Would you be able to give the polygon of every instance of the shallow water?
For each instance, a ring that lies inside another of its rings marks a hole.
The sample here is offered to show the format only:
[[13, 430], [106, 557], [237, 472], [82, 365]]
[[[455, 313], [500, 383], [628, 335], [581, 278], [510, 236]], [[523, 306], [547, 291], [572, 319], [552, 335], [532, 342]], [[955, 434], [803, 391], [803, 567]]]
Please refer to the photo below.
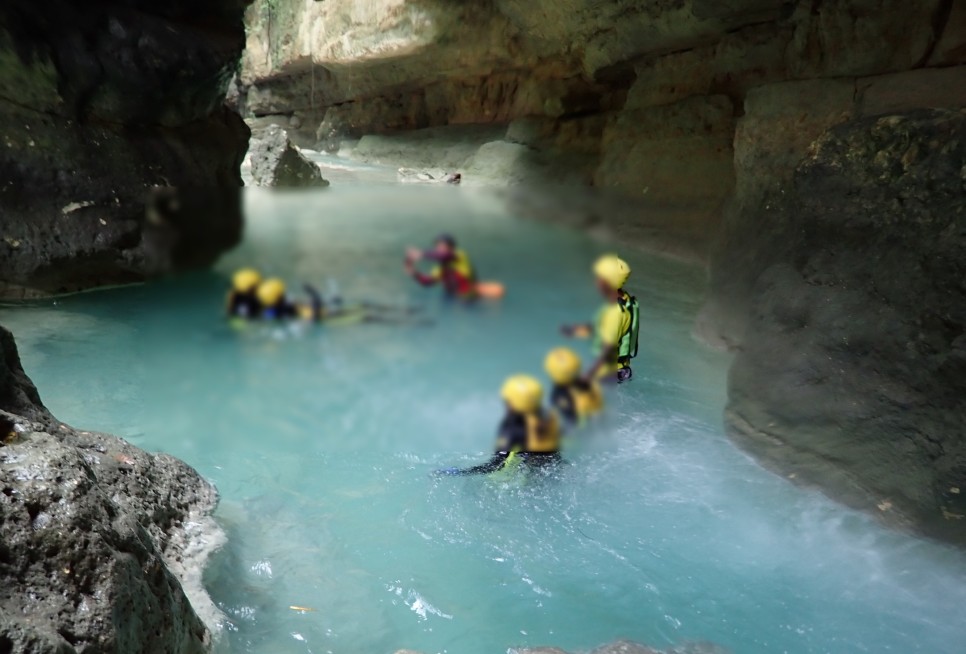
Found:
[[[559, 343], [557, 325], [590, 315], [597, 303], [585, 271], [602, 246], [567, 230], [515, 220], [495, 196], [461, 189], [354, 185], [349, 178], [325, 192], [292, 197], [250, 192], [248, 241], [211, 272], [144, 286], [74, 296], [49, 303], [0, 310], [0, 322], [15, 331], [25, 366], [53, 412], [66, 422], [119, 434], [146, 449], [167, 451], [193, 464], [221, 489], [220, 519], [231, 539], [206, 574], [210, 592], [228, 618], [219, 649], [228, 652], [390, 653], [399, 648], [459, 654], [500, 653], [511, 647], [550, 644], [579, 651], [621, 637], [661, 647], [690, 640], [713, 641], [739, 653], [962, 652], [966, 641], [966, 556], [941, 546], [882, 529], [872, 521], [762, 470], [727, 441], [720, 430], [727, 357], [702, 349], [688, 335], [704, 283], [702, 271], [639, 254], [628, 254], [644, 309], [642, 346], [633, 381], [608, 395], [610, 415], [568, 449], [568, 465], [555, 480], [432, 479], [432, 469], [481, 461], [488, 453], [501, 409], [496, 390], [507, 373], [539, 370], [545, 350]], [[240, 264], [253, 264], [290, 280], [335, 281], [345, 297], [420, 306], [432, 324], [229, 329], [219, 317], [227, 275]], [[470, 308], [446, 303], [408, 282], [400, 273], [402, 247], [426, 241], [445, 228], [470, 246], [484, 277], [505, 281], [510, 292], [503, 302]]]

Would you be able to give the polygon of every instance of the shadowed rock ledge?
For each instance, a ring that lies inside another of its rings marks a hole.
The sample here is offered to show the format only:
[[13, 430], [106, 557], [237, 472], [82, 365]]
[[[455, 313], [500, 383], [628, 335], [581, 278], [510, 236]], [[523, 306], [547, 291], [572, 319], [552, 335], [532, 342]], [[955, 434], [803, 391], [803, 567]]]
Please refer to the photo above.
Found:
[[165, 654], [194, 654], [208, 651], [211, 635], [199, 613], [213, 623], [217, 612], [200, 585], [200, 571], [209, 551], [221, 541], [210, 515], [218, 501], [215, 489], [186, 464], [170, 456], [149, 454], [113, 436], [77, 430], [60, 423], [43, 407], [36, 389], [23, 372], [11, 333], [0, 327], [0, 443], [0, 500], [0, 652], [43, 654], [138, 652]]
[[218, 0], [214, 2], [111, 0], [101, 2], [6, 0], [0, 7], [0, 297], [34, 296], [139, 280], [173, 270], [205, 265], [237, 242], [241, 230], [239, 166], [247, 148], [248, 129], [236, 114], [221, 105], [245, 43], [243, 13], [249, 0]]

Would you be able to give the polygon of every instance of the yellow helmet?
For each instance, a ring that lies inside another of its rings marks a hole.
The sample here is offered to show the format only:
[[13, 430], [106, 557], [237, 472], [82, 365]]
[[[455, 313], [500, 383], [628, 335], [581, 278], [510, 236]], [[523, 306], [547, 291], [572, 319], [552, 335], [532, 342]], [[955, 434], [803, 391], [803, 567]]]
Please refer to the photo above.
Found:
[[261, 276], [259, 272], [252, 268], [244, 268], [235, 272], [232, 279], [234, 290], [240, 293], [246, 293], [255, 289], [261, 281]]
[[258, 300], [265, 306], [272, 306], [278, 303], [284, 297], [286, 288], [284, 282], [280, 279], [274, 277], [263, 282], [258, 286], [257, 295]]
[[553, 349], [547, 356], [544, 363], [547, 374], [556, 384], [568, 384], [572, 382], [580, 375], [581, 369], [581, 361], [579, 357], [572, 349], [564, 347]]
[[513, 410], [522, 413], [534, 413], [540, 408], [542, 399], [543, 391], [541, 384], [537, 379], [531, 376], [522, 374], [509, 377], [504, 383], [501, 390], [501, 396]]
[[593, 267], [594, 274], [616, 291], [622, 288], [630, 276], [631, 270], [628, 264], [616, 255], [604, 255], [597, 260]]

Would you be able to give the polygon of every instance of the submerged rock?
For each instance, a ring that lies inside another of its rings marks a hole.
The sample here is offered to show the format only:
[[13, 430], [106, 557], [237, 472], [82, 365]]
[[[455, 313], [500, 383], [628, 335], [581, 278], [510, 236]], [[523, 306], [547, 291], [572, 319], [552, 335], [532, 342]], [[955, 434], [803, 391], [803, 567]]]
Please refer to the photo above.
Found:
[[437, 169], [425, 170], [420, 170], [408, 168], [399, 168], [397, 172], [397, 178], [402, 183], [439, 184], [439, 183], [454, 184], [459, 185], [462, 180], [462, 174]]
[[330, 184], [324, 179], [318, 166], [304, 156], [301, 152], [290, 140], [286, 131], [278, 126], [272, 125], [253, 133], [250, 149], [251, 169], [255, 185], [285, 188], [310, 187], [325, 187]]
[[591, 654], [661, 654], [658, 651], [646, 646], [631, 641], [621, 640], [594, 649]]
[[[166, 455], [151, 455], [113, 436], [76, 430], [58, 422], [43, 406], [35, 389], [23, 372], [11, 334], [0, 327], [0, 425], [15, 425], [15, 435], [0, 446], [0, 597], [0, 651], [29, 653], [104, 652], [196, 653], [207, 652], [211, 635], [199, 612], [211, 620], [217, 614], [198, 582], [204, 558], [220, 537], [210, 517], [218, 499], [215, 489], [184, 463]], [[192, 595], [189, 602], [177, 573], [189, 582]]]
[[966, 442], [962, 435], [966, 417], [966, 182], [966, 111], [920, 110], [897, 115], [866, 118], [834, 127], [815, 143], [787, 186], [767, 197], [755, 211], [746, 208], [742, 256], [730, 260], [751, 283], [747, 323], [729, 379], [728, 428], [736, 441], [797, 481], [819, 485], [835, 497], [878, 514], [893, 523], [910, 525], [930, 535], [966, 545]]
[[[659, 650], [629, 640], [619, 640], [598, 647], [591, 651], [591, 654], [729, 654], [728, 651], [712, 643], [704, 642], [686, 642], [664, 650]], [[536, 647], [534, 648], [517, 648], [509, 650], [513, 654], [569, 654], [564, 650], [554, 647]]]

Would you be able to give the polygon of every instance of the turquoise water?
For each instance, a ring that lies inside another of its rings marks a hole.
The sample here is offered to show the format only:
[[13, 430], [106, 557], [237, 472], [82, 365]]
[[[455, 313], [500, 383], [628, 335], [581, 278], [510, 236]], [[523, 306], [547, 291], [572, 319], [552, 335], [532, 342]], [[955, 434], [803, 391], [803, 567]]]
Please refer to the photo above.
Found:
[[[475, 463], [488, 455], [501, 408], [496, 392], [506, 374], [540, 370], [560, 323], [588, 317], [597, 304], [586, 270], [603, 246], [566, 229], [514, 220], [497, 197], [459, 189], [345, 184], [321, 193], [288, 197], [249, 192], [247, 241], [209, 273], [0, 311], [0, 322], [14, 330], [28, 371], [57, 417], [76, 425], [116, 433], [149, 450], [163, 450], [185, 459], [218, 485], [223, 497], [217, 516], [231, 539], [207, 570], [208, 589], [226, 616], [220, 651], [271, 653], [389, 653], [404, 647], [430, 653], [497, 654], [511, 647], [549, 645], [581, 651], [620, 637], [662, 647], [690, 640], [713, 641], [738, 653], [960, 653], [966, 649], [966, 557], [950, 549], [882, 529], [874, 522], [762, 470], [728, 442], [720, 430], [727, 357], [702, 348], [688, 335], [704, 284], [701, 270], [628, 252], [644, 311], [644, 333], [634, 381], [608, 395], [610, 416], [571, 447], [560, 479], [545, 482], [429, 477], [434, 468]], [[230, 330], [219, 316], [228, 274], [244, 262], [291, 280], [335, 281], [345, 297], [421, 306], [434, 324], [368, 325]], [[505, 281], [510, 292], [502, 304], [447, 305], [401, 276], [402, 249], [445, 229], [454, 232], [471, 248], [485, 277]]]

